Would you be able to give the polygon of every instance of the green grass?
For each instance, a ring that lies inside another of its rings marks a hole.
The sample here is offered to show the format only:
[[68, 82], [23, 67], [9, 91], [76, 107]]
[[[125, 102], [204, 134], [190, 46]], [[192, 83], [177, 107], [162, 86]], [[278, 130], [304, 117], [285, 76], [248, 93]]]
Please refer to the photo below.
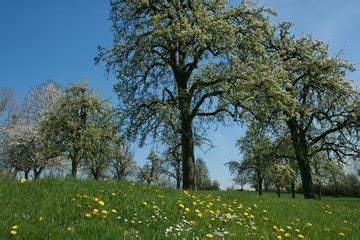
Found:
[[[222, 234], [227, 239], [276, 239], [278, 235], [285, 239], [299, 239], [295, 229], [299, 229], [301, 234], [307, 239], [360, 239], [360, 200], [352, 198], [325, 198], [321, 201], [315, 200], [304, 200], [300, 195], [293, 199], [286, 195], [279, 199], [275, 194], [266, 193], [261, 198], [250, 192], [186, 192], [169, 189], [161, 189], [149, 186], [116, 181], [66, 180], [47, 179], [27, 183], [0, 181], [0, 239], [165, 239], [166, 234], [168, 239], [193, 239], [197, 237], [205, 240], [207, 234], [212, 234], [214, 239], [219, 239]], [[93, 215], [93, 208], [109, 211], [104, 219], [100, 213]], [[16, 236], [11, 236], [10, 231], [13, 225], [18, 225]], [[274, 225], [285, 230], [283, 233], [274, 229]], [[195, 208], [199, 210], [202, 216], [196, 216]], [[85, 217], [85, 213], [91, 213], [90, 219]], [[105, 206], [100, 206], [99, 201], [103, 201]], [[290, 237], [286, 238], [285, 233], [290, 233]], [[248, 216], [244, 215], [247, 208], [252, 208], [247, 210]], [[189, 212], [185, 212], [185, 208], [189, 208]], [[110, 211], [116, 209], [116, 214]], [[339, 233], [345, 234], [342, 238]], [[95, 201], [95, 196], [100, 200]]]

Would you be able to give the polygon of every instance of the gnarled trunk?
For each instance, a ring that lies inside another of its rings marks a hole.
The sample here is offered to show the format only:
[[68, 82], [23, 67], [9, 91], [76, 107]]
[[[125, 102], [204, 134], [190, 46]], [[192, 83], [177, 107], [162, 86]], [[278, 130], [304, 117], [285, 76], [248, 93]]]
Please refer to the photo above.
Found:
[[302, 181], [302, 185], [305, 199], [314, 199], [315, 195], [312, 177], [310, 164], [309, 159], [307, 159], [307, 148], [305, 136], [304, 132], [300, 131], [299, 127], [294, 119], [290, 119], [287, 123], [287, 125], [290, 131], [292, 143], [295, 155], [300, 171]]
[[191, 122], [185, 122], [183, 120], [182, 127], [181, 141], [182, 143], [182, 152], [183, 174], [183, 188], [186, 189], [195, 189], [195, 164], [194, 153], [193, 134], [191, 124]]

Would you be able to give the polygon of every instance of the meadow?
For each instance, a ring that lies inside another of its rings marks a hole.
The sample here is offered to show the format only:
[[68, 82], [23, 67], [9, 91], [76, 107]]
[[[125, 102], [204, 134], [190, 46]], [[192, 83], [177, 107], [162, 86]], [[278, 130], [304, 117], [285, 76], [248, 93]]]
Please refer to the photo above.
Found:
[[151, 186], [113, 180], [104, 181], [62, 179], [44, 179], [23, 183], [16, 181], [8, 181], [0, 180], [0, 200], [1, 204], [0, 219], [0, 239], [224, 239], [360, 239], [360, 199], [350, 198], [339, 198], [325, 197], [321, 200], [306, 200], [300, 195], [293, 199], [285, 193], [280, 199], [274, 193], [266, 193], [260, 197], [253, 192], [223, 191], [182, 191], [171, 189], [164, 189]]

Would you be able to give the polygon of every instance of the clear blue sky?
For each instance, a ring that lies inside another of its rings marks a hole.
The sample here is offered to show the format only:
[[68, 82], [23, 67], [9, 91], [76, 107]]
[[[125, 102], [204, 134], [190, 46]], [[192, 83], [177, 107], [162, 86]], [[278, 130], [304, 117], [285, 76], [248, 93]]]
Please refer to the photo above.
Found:
[[[15, 1], [2, 1], [0, 9], [0, 55], [0, 86], [12, 88], [20, 102], [31, 87], [39, 84], [48, 79], [52, 79], [63, 86], [86, 79], [103, 97], [112, 98], [116, 105], [116, 97], [112, 91], [115, 80], [111, 78], [106, 81], [103, 66], [95, 66], [93, 58], [97, 55], [97, 45], [111, 46], [112, 36], [108, 19], [109, 7], [109, 1], [103, 0], [70, 0], [56, 1], [34, 0], [19, 0]], [[332, 51], [334, 52], [344, 49], [346, 59], [360, 67], [360, 1], [356, 0], [257, 0], [258, 5], [271, 7], [279, 13], [275, 21], [290, 21], [294, 23], [294, 34], [312, 33], [315, 38], [329, 43]], [[239, 152], [235, 146], [235, 142], [243, 131], [240, 127], [220, 127], [216, 130], [211, 130], [209, 134], [213, 140], [216, 147], [206, 153], [197, 150], [197, 155], [203, 156], [208, 165], [211, 177], [220, 181], [223, 188], [231, 185], [231, 178], [224, 163], [231, 159], [239, 159]], [[136, 159], [141, 163], [145, 158], [149, 149], [136, 149]], [[359, 86], [360, 72], [350, 73], [348, 78], [356, 80], [357, 86]], [[238, 2], [232, 0], [232, 4]]]

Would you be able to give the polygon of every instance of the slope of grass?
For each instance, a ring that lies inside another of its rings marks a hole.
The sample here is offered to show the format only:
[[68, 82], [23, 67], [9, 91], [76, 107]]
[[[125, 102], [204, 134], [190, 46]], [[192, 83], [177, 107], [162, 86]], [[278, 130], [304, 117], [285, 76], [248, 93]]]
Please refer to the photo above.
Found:
[[[17, 182], [0, 181], [0, 239], [160, 239], [204, 239], [211, 238], [218, 239], [223, 236], [227, 239], [299, 239], [360, 239], [360, 200], [349, 198], [325, 198], [321, 201], [315, 200], [305, 200], [300, 196], [295, 200], [286, 195], [280, 199], [270, 193], [265, 193], [263, 197], [259, 197], [250, 192], [191, 192], [168, 189], [161, 189], [149, 186], [116, 181], [66, 180], [46, 179], [24, 184]], [[11, 235], [10, 231], [13, 226], [17, 226], [16, 235]]]

